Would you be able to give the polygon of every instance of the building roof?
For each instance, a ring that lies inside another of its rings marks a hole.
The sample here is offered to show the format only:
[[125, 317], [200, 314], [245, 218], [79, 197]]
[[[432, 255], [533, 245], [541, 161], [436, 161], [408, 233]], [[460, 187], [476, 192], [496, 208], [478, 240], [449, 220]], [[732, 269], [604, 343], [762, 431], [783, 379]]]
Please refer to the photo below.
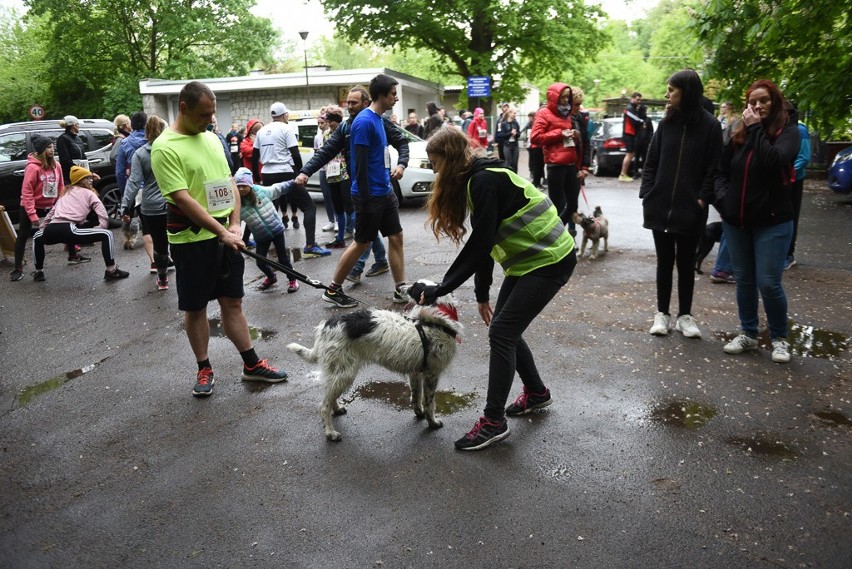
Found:
[[[308, 67], [308, 79], [311, 86], [368, 85], [370, 80], [379, 73], [390, 75], [399, 81], [404, 90], [417, 92], [430, 93], [443, 89], [441, 85], [386, 68], [374, 68], [339, 70], [328, 70], [322, 67], [312, 68]], [[217, 93], [243, 91], [297, 88], [305, 85], [305, 72], [294, 72], [279, 74], [256, 74], [238, 77], [206, 78], [197, 78]], [[182, 88], [190, 79], [173, 80], [153, 79], [144, 79], [139, 82], [140, 94], [163, 95], [178, 94]]]

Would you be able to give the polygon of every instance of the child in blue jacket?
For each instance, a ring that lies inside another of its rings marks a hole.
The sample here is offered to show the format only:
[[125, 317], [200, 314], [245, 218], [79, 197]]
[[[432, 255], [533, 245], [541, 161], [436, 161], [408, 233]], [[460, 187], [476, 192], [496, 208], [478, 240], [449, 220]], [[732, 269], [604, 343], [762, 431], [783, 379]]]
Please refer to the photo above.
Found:
[[[257, 255], [266, 257], [271, 245], [274, 245], [280, 263], [286, 267], [293, 268], [288, 256], [283, 224], [273, 205], [272, 201], [289, 192], [293, 185], [293, 181], [283, 182], [266, 187], [254, 184], [251, 170], [241, 166], [234, 175], [241, 201], [240, 217], [255, 238]], [[258, 287], [265, 291], [277, 283], [277, 278], [271, 266], [261, 260], [257, 260], [257, 266], [267, 276]], [[289, 276], [288, 293], [295, 293], [300, 287], [295, 279]]]

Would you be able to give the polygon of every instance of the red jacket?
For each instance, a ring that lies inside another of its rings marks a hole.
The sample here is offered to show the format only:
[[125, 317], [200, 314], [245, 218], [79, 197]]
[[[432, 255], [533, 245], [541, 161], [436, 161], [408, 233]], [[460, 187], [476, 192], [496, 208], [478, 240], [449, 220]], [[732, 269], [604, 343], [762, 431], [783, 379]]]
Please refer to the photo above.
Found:
[[20, 205], [30, 220], [35, 223], [39, 220], [35, 209], [49, 209], [53, 207], [57, 197], [49, 198], [43, 195], [46, 183], [53, 183], [55, 187], [55, 196], [61, 194], [64, 187], [61, 165], [57, 159], [53, 169], [44, 169], [35, 155], [30, 154], [25, 168], [21, 192]]
[[488, 124], [482, 116], [476, 116], [471, 122], [468, 127], [467, 135], [471, 142], [471, 146], [483, 148], [487, 147], [488, 143]]
[[547, 106], [540, 109], [536, 114], [530, 137], [532, 144], [542, 146], [545, 164], [568, 165], [575, 164], [579, 171], [582, 167], [581, 155], [577, 151], [580, 140], [579, 132], [575, 133], [573, 146], [565, 146], [562, 133], [563, 129], [574, 129], [571, 118], [562, 118], [557, 111], [558, 100], [561, 92], [569, 85], [562, 83], [554, 83], [547, 89]]

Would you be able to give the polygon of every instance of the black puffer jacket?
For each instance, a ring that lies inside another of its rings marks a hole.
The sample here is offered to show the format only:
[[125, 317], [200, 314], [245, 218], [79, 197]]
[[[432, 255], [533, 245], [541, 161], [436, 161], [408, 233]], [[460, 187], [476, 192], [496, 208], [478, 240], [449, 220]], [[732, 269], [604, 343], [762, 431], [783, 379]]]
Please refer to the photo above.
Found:
[[[681, 120], [664, 120], [653, 135], [643, 170], [639, 196], [643, 201], [644, 227], [652, 230], [687, 235], [699, 235], [703, 230], [707, 215], [707, 207], [714, 199], [714, 178], [722, 146], [721, 128], [714, 116], [702, 110], [696, 118], [686, 123]], [[703, 200], [704, 206], [699, 205], [698, 199]]]
[[747, 127], [745, 144], [737, 145], [731, 140], [724, 148], [715, 182], [716, 206], [723, 220], [738, 227], [744, 228], [765, 227], [793, 220], [792, 185], [794, 174], [793, 162], [799, 152], [800, 138], [795, 117], [773, 137], [768, 135], [760, 122]]

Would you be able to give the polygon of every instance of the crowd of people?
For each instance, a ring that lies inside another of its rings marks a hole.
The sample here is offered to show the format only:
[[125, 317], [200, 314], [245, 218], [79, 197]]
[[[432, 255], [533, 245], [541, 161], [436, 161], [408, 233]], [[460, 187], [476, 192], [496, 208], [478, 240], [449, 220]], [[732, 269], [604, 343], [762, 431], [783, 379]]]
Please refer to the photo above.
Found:
[[[244, 360], [243, 380], [278, 383], [288, 376], [255, 353], [242, 307], [245, 248], [256, 247], [263, 291], [277, 285], [276, 271], [263, 260], [273, 246], [292, 294], [300, 288], [286, 245], [285, 229], [304, 227], [306, 256], [329, 256], [334, 248], [342, 251], [321, 300], [344, 309], [359, 304], [343, 290], [345, 282], [358, 283], [372, 252], [376, 260], [365, 276], [392, 273], [392, 302], [408, 303], [403, 231], [391, 180], [404, 177], [409, 155], [407, 139], [388, 112], [398, 103], [396, 79], [379, 73], [366, 88], [354, 85], [346, 94], [346, 109], [331, 103], [320, 110], [313, 158], [303, 164], [296, 128], [289, 124], [289, 110], [281, 101], [271, 104], [268, 121], [253, 119], [223, 135], [215, 131], [216, 94], [196, 80], [182, 88], [173, 124], [141, 111], [116, 117], [115, 163], [125, 224], [138, 216], [158, 290], [169, 289], [168, 271], [174, 269], [179, 309], [198, 368], [192, 394], [209, 397], [215, 382], [210, 358], [207, 304], [215, 300], [220, 306], [224, 331]], [[590, 163], [590, 116], [583, 108], [583, 89], [556, 81], [547, 90], [547, 100], [520, 125], [516, 108], [504, 104], [492, 131], [481, 107], [460, 113], [462, 124], [456, 127], [439, 104], [429, 101], [423, 121], [412, 111], [402, 128], [427, 140], [426, 153], [436, 175], [427, 205], [427, 223], [437, 239], [445, 237], [462, 247], [440, 284], [426, 289], [419, 301], [427, 304], [473, 277], [480, 316], [487, 326], [490, 355], [487, 403], [483, 415], [455, 445], [459, 450], [479, 450], [509, 435], [506, 416], [523, 415], [552, 402], [523, 333], [571, 276], [576, 264], [574, 215]], [[783, 269], [792, 265], [807, 149], [796, 111], [771, 81], [760, 80], [748, 89], [741, 115], [726, 100], [717, 119], [710, 111], [699, 74], [687, 68], [668, 78], [665, 115], [650, 140], [638, 141], [650, 122], [640, 93], [634, 92], [624, 114], [625, 155], [620, 180], [632, 182], [631, 167], [639, 174], [644, 226], [652, 232], [656, 253], [656, 309], [650, 334], [667, 335], [672, 327], [690, 339], [702, 337], [693, 314], [695, 252], [711, 206], [717, 208], [723, 220], [723, 237], [711, 280], [735, 283], [741, 333], [723, 347], [730, 355], [758, 348], [758, 298], [763, 300], [776, 363], [790, 362]], [[34, 237], [35, 281], [44, 281], [45, 244], [66, 243], [69, 263], [90, 260], [79, 253], [79, 245], [100, 242], [107, 281], [128, 278], [115, 264], [114, 245], [105, 209], [92, 185], [96, 177], [85, 166], [77, 118], [68, 115], [65, 132], [55, 141], [36, 134], [24, 177], [21, 218], [11, 281], [22, 279], [25, 242]], [[316, 207], [305, 187], [308, 178], [319, 171], [327, 221], [320, 230], [334, 233], [324, 246], [316, 242]], [[530, 180], [518, 175], [519, 141], [528, 136]], [[494, 260], [501, 265], [505, 276], [493, 309], [489, 300]], [[523, 383], [522, 393], [506, 407], [515, 372]], [[677, 272], [678, 311], [673, 319], [670, 308], [675, 268]], [[398, 149], [397, 164], [390, 163], [388, 146]]]

